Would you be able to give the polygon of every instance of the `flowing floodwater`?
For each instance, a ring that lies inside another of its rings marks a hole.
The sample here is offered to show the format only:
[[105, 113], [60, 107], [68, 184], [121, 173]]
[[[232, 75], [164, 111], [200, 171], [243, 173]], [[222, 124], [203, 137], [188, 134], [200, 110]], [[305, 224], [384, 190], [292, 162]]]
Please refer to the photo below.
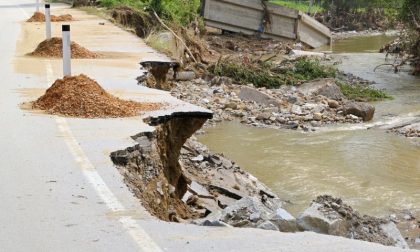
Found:
[[336, 57], [341, 59], [340, 69], [377, 82], [375, 86], [394, 96], [394, 99], [375, 103], [376, 113], [374, 121], [360, 125], [340, 125], [324, 128], [314, 133], [306, 133], [288, 130], [262, 129], [246, 126], [236, 122], [226, 122], [207, 130], [206, 134], [199, 137], [200, 141], [207, 145], [213, 152], [221, 152], [238, 163], [241, 167], [250, 172], [271, 188], [282, 198], [291, 202], [286, 208], [295, 215], [308, 206], [312, 199], [321, 194], [329, 194], [340, 197], [363, 213], [377, 215], [385, 215], [395, 210], [420, 208], [420, 147], [409, 140], [402, 137], [387, 133], [379, 127], [381, 125], [420, 118], [420, 79], [409, 75], [405, 72], [395, 74], [385, 67], [373, 72], [374, 67], [384, 62], [384, 54], [368, 53], [390, 39], [382, 36], [382, 44], [378, 42], [379, 37], [373, 38], [359, 38], [340, 42], [332, 48]]

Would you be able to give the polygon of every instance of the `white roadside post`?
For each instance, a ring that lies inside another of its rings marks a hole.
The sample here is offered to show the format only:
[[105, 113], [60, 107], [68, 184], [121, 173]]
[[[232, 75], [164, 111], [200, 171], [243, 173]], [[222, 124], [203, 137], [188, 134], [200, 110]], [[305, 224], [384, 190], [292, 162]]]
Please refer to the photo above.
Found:
[[70, 25], [62, 25], [62, 31], [63, 59], [63, 73], [64, 77], [67, 76], [71, 76], [71, 48], [70, 29]]
[[51, 23], [50, 8], [50, 4], [45, 4], [45, 16], [46, 32], [46, 37], [47, 39], [51, 39]]
[[36, 12], [39, 12], [39, 0], [36, 0]]

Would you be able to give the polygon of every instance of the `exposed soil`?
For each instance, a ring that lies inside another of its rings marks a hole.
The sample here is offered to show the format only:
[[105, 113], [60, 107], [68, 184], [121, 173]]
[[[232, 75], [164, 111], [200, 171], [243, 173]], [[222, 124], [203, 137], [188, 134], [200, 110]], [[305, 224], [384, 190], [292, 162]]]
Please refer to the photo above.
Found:
[[[51, 15], [51, 22], [63, 22], [74, 21], [73, 17], [69, 14], [64, 14], [66, 15], [54, 16], [56, 15]], [[45, 16], [43, 13], [39, 12], [35, 12], [32, 17], [27, 20], [27, 22], [45, 22]]]
[[142, 13], [138, 11], [132, 9], [128, 7], [120, 7], [112, 10], [112, 14], [111, 15], [114, 20], [118, 23], [126, 27], [133, 28], [136, 35], [142, 38], [146, 37], [157, 25], [157, 21], [152, 18], [151, 16], [146, 13]]
[[158, 110], [163, 104], [149, 103], [140, 103], [132, 101], [126, 101], [118, 98], [108, 93], [95, 81], [84, 75], [79, 75], [56, 80], [52, 86], [46, 92], [46, 93], [33, 103], [33, 108], [45, 110], [51, 114], [57, 114], [61, 115], [88, 118], [108, 118], [137, 116], [143, 111]]
[[[63, 54], [62, 47], [62, 38], [54, 37], [53, 38], [45, 40], [38, 45], [34, 52], [33, 52], [28, 55], [40, 57], [55, 58], [61, 58]], [[97, 58], [101, 55], [92, 52], [74, 42], [71, 42], [71, 57], [75, 59], [90, 59]]]

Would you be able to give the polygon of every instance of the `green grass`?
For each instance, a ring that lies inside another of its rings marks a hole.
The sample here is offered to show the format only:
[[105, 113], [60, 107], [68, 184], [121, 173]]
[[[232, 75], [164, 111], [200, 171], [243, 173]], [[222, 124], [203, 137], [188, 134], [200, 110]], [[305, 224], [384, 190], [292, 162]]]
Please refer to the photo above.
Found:
[[228, 59], [225, 59], [218, 62], [210, 71], [214, 74], [221, 76], [226, 76], [231, 78], [241, 84], [247, 84], [252, 83], [255, 87], [277, 88], [283, 85], [299, 85], [306, 81], [313, 80], [313, 79], [335, 77], [336, 71], [335, 69], [321, 65], [318, 61], [305, 59], [301, 59], [295, 62], [294, 68], [279, 72], [268, 63], [264, 63], [259, 65], [246, 65], [233, 62]]
[[342, 82], [337, 81], [337, 85], [341, 88], [341, 90], [347, 99], [351, 100], [362, 101], [378, 101], [386, 99], [392, 99], [392, 96], [390, 96], [384, 92], [380, 90], [378, 90], [368, 86], [356, 85], [349, 85]]
[[[273, 0], [269, 2], [271, 2], [278, 5], [283, 6], [301, 11], [305, 13], [307, 13], [309, 8], [309, 5], [304, 3], [300, 3], [288, 1], [278, 0]], [[319, 6], [315, 5], [314, 4], [311, 10], [311, 14], [316, 13], [322, 12], [323, 10], [323, 8]]]
[[100, 3], [102, 7], [111, 8], [125, 6], [130, 7], [137, 10], [155, 10], [159, 14], [161, 18], [172, 23], [176, 25], [186, 26], [199, 17], [200, 9], [200, 0], [102, 0]]

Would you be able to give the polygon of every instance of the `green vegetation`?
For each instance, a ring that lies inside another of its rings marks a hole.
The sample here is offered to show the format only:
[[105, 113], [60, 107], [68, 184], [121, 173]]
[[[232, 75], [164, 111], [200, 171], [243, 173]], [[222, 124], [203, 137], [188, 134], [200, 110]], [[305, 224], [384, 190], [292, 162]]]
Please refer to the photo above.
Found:
[[335, 77], [336, 71], [335, 69], [321, 65], [318, 61], [306, 59], [301, 59], [296, 62], [294, 67], [290, 69], [280, 71], [270, 65], [269, 63], [249, 65], [239, 64], [226, 59], [218, 62], [211, 70], [212, 73], [221, 76], [227, 76], [242, 84], [247, 84], [251, 83], [258, 87], [277, 88], [283, 85], [298, 85], [306, 81], [321, 78]]
[[[294, 9], [307, 13], [309, 9], [309, 4], [307, 3], [302, 3], [301, 1], [297, 2], [292, 1], [276, 0], [272, 0], [271, 2], [278, 5], [287, 7], [293, 9]], [[311, 13], [318, 13], [323, 12], [323, 8], [319, 6], [315, 5], [313, 5], [311, 9]]]
[[123, 6], [130, 7], [136, 10], [151, 10], [155, 11], [161, 18], [172, 23], [179, 25], [188, 26], [192, 22], [196, 20], [199, 16], [200, 10], [200, 0], [103, 0], [99, 2], [101, 6], [108, 8], [122, 7]]
[[364, 101], [377, 101], [387, 99], [392, 99], [392, 97], [383, 92], [383, 91], [375, 89], [369, 86], [355, 85], [349, 85], [342, 82], [336, 81], [337, 85], [341, 88], [341, 90], [347, 99], [351, 100]]

